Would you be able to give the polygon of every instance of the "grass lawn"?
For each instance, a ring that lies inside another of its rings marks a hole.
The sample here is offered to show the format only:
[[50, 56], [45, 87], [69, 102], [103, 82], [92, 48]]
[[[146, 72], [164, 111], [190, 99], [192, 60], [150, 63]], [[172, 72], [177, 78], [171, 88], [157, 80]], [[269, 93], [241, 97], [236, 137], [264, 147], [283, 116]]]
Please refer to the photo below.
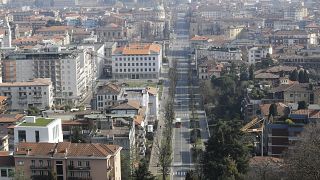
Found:
[[37, 118], [35, 123], [23, 122], [25, 123], [20, 124], [20, 126], [45, 126], [52, 122], [54, 119], [38, 118]]

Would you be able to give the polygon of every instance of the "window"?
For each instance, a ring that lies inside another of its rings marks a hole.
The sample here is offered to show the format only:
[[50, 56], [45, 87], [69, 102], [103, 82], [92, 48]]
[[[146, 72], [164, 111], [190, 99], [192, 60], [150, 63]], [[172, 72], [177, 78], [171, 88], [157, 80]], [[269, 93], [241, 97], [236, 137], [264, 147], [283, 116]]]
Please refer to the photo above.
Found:
[[151, 66], [151, 63], [149, 63], [149, 66]]
[[13, 177], [14, 175], [14, 170], [12, 169], [8, 169], [8, 177]]
[[7, 177], [7, 169], [1, 169], [1, 177]]
[[39, 142], [40, 138], [39, 135], [39, 131], [35, 131], [35, 138], [36, 142]]
[[35, 160], [31, 160], [31, 165], [34, 166], [35, 166]]
[[145, 66], [147, 66], [147, 63], [144, 63]]
[[82, 162], [80, 161], [78, 161], [78, 167], [82, 167]]
[[26, 131], [23, 130], [19, 130], [18, 133], [18, 141], [21, 142], [26, 141]]
[[155, 57], [153, 57], [153, 60], [155, 60]]
[[154, 66], [157, 64], [153, 63], [153, 67]]
[[89, 167], [90, 166], [90, 162], [88, 161], [85, 162], [86, 167]]
[[69, 164], [70, 166], [74, 166], [74, 162], [72, 161], [70, 161]]
[[39, 160], [39, 165], [42, 166], [43, 166], [43, 160]]
[[118, 66], [118, 63], [115, 63], [115, 66]]

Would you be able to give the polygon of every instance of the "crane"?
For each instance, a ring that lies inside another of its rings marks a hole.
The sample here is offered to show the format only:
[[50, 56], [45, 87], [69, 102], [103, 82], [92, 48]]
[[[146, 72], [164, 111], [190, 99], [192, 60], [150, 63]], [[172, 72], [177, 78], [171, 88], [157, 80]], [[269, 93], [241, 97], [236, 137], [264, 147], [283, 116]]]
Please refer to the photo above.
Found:
[[264, 152], [263, 149], [263, 141], [264, 137], [263, 136], [265, 124], [265, 118], [263, 117], [256, 117], [254, 118], [240, 129], [242, 132], [247, 133], [261, 133], [261, 155], [262, 157]]

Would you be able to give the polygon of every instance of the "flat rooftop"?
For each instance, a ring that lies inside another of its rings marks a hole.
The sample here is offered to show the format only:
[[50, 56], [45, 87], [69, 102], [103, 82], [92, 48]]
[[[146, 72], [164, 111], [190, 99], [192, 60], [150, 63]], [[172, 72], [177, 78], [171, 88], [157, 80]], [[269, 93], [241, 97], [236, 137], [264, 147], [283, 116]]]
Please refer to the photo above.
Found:
[[17, 126], [41, 126], [45, 127], [46, 126], [54, 120], [54, 119], [41, 118], [37, 118], [35, 122], [36, 123], [24, 122], [23, 122]]

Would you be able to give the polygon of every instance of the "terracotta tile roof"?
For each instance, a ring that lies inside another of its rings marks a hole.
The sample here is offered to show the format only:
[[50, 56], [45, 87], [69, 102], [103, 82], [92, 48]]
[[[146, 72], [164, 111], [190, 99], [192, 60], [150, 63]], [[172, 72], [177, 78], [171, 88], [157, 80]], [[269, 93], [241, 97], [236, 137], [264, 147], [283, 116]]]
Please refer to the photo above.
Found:
[[140, 108], [140, 102], [136, 100], [129, 100], [128, 102], [117, 105], [111, 108], [111, 110], [118, 110], [122, 109], [133, 110], [139, 110]]
[[199, 36], [198, 35], [194, 36], [192, 39], [191, 37], [191, 41], [205, 41], [209, 39], [210, 38], [203, 36]]
[[11, 123], [19, 121], [23, 119], [24, 115], [22, 114], [0, 114], [0, 123]]
[[127, 55], [147, 55], [156, 53], [160, 53], [161, 49], [161, 46], [157, 44], [149, 43], [139, 43], [135, 44], [130, 44], [124, 47], [117, 48], [114, 52], [114, 54]]
[[70, 157], [68, 158], [77, 157], [95, 157], [106, 158], [106, 157], [114, 155], [114, 153], [122, 149], [120, 147], [116, 145], [110, 145], [94, 143], [76, 143], [64, 142], [60, 142], [58, 143], [19, 143], [19, 144], [16, 151], [15, 151], [14, 155], [19, 156], [32, 156], [39, 157], [37, 156], [54, 157]]
[[76, 125], [88, 125], [88, 122], [83, 120], [63, 120], [62, 122], [62, 126], [68, 126], [71, 125], [69, 126]]
[[302, 115], [307, 115], [310, 117], [308, 118], [314, 119], [312, 118], [317, 119], [319, 119], [320, 117], [320, 110], [303, 109], [302, 109], [294, 111], [292, 111], [291, 114]]
[[144, 117], [143, 119], [143, 116], [139, 115], [136, 115], [134, 118], [135, 125], [141, 125], [143, 121]]
[[0, 103], [2, 103], [7, 100], [7, 97], [5, 96], [0, 96]]
[[282, 71], [286, 72], [290, 72], [298, 68], [291, 66], [280, 66], [282, 65], [278, 66], [271, 67], [265, 71], [268, 73], [278, 73]]
[[287, 91], [306, 92], [312, 91], [309, 88], [309, 83], [300, 83], [296, 82], [292, 84], [283, 84], [270, 90], [270, 92], [278, 92], [285, 91], [283, 92]]
[[[281, 116], [285, 115], [289, 112], [287, 112], [288, 108], [288, 106], [282, 103], [276, 103], [278, 115]], [[261, 114], [265, 116], [268, 116], [269, 114], [269, 109], [271, 105], [272, 104], [261, 104], [260, 106]]]
[[100, 86], [97, 91], [97, 94], [107, 94], [105, 93], [119, 94], [121, 91], [121, 87], [118, 85], [113, 83], [109, 83], [103, 86]]
[[33, 81], [18, 82], [14, 82], [0, 83], [0, 87], [9, 87], [26, 86], [47, 86], [51, 84], [51, 79], [49, 78], [36, 78], [38, 79], [33, 79]]
[[37, 32], [43, 32], [58, 31], [66, 31], [70, 30], [74, 28], [73, 26], [52, 26], [48, 27], [43, 27], [37, 30]]
[[281, 76], [270, 73], [260, 73], [255, 75], [255, 79], [279, 79], [279, 77]]

